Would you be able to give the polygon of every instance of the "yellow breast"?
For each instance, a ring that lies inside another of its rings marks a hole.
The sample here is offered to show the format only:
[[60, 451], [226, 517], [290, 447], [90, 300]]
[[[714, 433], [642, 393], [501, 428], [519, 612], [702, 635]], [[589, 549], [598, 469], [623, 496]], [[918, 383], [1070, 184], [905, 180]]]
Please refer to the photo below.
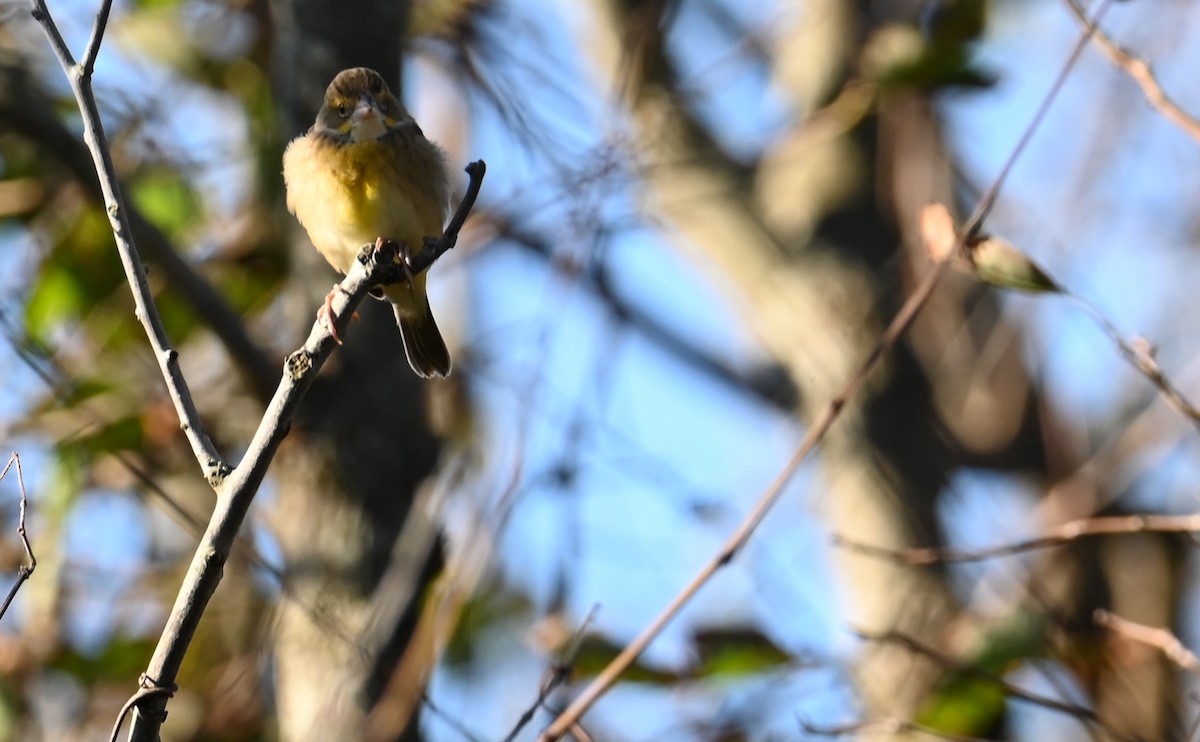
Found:
[[375, 140], [355, 142], [325, 137], [312, 132], [291, 142], [284, 154], [284, 171], [288, 206], [305, 228], [317, 249], [338, 272], [347, 273], [363, 245], [382, 237], [405, 242], [414, 251], [420, 251], [424, 237], [441, 235], [447, 204], [444, 168], [440, 151], [425, 139], [394, 134]]

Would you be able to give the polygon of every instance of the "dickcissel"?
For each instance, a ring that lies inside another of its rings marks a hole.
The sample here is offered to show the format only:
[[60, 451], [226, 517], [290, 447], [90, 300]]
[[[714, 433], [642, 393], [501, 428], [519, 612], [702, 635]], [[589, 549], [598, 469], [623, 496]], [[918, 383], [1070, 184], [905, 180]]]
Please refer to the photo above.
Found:
[[[378, 73], [365, 67], [342, 70], [328, 87], [314, 126], [287, 146], [282, 160], [288, 208], [302, 224], [317, 250], [336, 271], [348, 273], [363, 246], [381, 237], [391, 239], [416, 254], [422, 249], [425, 236], [441, 236], [449, 200], [445, 155], [438, 146], [430, 142]], [[423, 272], [406, 282], [378, 287], [392, 305], [410, 366], [420, 377], [447, 376], [451, 368], [449, 353], [433, 317], [426, 292], [426, 278]], [[331, 292], [323, 309], [327, 316]]]

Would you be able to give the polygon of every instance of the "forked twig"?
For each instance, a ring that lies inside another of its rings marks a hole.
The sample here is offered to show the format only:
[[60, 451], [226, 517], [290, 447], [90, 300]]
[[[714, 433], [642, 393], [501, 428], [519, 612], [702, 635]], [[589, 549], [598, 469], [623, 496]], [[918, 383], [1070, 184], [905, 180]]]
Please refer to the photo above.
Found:
[[18, 567], [16, 580], [0, 607], [0, 619], [2, 619], [22, 585], [31, 577], [37, 566], [37, 561], [28, 538], [26, 528], [27, 496], [19, 454], [14, 451], [0, 475], [1, 482], [15, 464], [16, 469], [20, 496], [18, 526], [18, 533], [29, 564], [23, 564]]
[[[577, 654], [582, 644], [589, 626], [593, 621], [598, 608], [594, 606], [580, 626], [569, 645], [561, 655], [561, 659], [548, 668], [534, 703], [521, 715], [511, 732], [504, 738], [504, 742], [514, 742], [521, 731], [534, 717], [537, 711], [544, 707], [551, 693], [568, 679]], [[571, 730], [577, 729], [577, 724]]]
[[[81, 65], [76, 63], [43, 0], [31, 0], [33, 16], [42, 26], [67, 76], [83, 117], [85, 142], [91, 152], [119, 253], [135, 302], [136, 314], [148, 336], [186, 436], [206, 478], [217, 494], [216, 506], [195, 553], [153, 655], [139, 682], [139, 689], [124, 706], [113, 729], [114, 739], [131, 708], [134, 712], [130, 738], [134, 742], [156, 742], [179, 669], [207, 605], [218, 584], [242, 522], [305, 392], [336, 345], [333, 334], [338, 323], [344, 324], [372, 287], [382, 282], [396, 267], [394, 247], [371, 251], [365, 260], [356, 262], [341, 284], [331, 306], [332, 322], [317, 321], [303, 347], [287, 358], [283, 375], [254, 436], [236, 469], [226, 464], [208, 438], [158, 314], [148, 285], [146, 270], [132, 241], [130, 224], [105, 137], [90, 79], [111, 10], [111, 0], [102, 0]], [[437, 248], [418, 269], [405, 265], [411, 275], [424, 269], [453, 245], [471, 204], [463, 202]], [[470, 203], [478, 192], [485, 168], [481, 161], [471, 165]]]

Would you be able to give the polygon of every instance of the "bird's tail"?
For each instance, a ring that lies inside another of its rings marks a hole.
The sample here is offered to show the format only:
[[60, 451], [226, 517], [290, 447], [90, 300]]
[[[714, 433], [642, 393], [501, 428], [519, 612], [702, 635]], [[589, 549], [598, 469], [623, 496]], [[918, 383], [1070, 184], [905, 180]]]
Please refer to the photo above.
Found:
[[448, 376], [452, 367], [449, 352], [435, 321], [427, 297], [424, 306], [424, 311], [410, 314], [401, 312], [399, 306], [393, 305], [397, 322], [400, 330], [408, 362], [415, 373], [424, 378]]

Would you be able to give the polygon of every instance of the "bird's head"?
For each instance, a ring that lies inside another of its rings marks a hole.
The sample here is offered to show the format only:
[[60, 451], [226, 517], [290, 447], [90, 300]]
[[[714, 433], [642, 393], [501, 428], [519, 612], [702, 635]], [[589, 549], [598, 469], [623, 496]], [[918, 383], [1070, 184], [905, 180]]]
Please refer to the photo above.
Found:
[[360, 67], [344, 70], [338, 74], [327, 88], [323, 104], [316, 121], [316, 128], [357, 141], [376, 139], [411, 119], [401, 102], [392, 94], [383, 78], [374, 70]]

